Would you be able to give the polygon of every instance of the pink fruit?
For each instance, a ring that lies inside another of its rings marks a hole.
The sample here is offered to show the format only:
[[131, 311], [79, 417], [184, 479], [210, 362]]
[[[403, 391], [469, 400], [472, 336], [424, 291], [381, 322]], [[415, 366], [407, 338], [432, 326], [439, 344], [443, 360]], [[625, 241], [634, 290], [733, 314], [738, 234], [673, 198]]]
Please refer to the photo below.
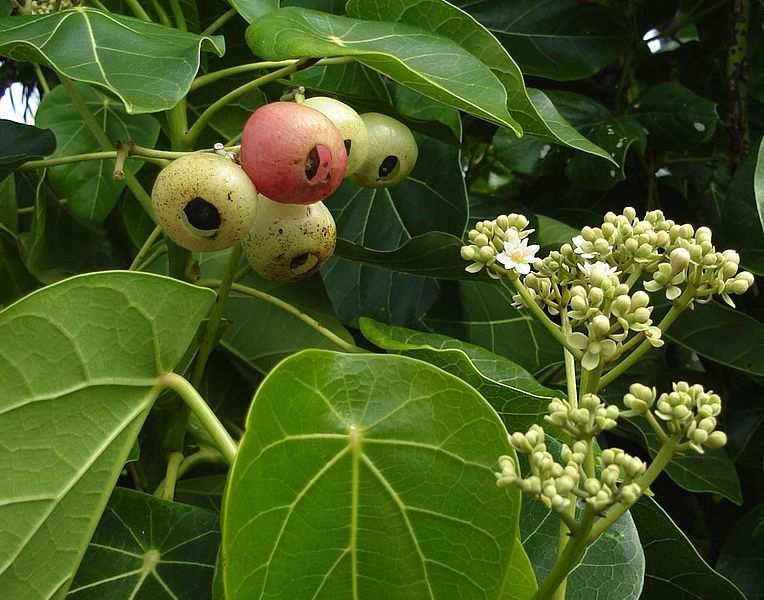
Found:
[[310, 204], [321, 200], [332, 194], [341, 183], [345, 174], [347, 163], [347, 155], [341, 134], [331, 121], [317, 110], [293, 102], [274, 102], [258, 108], [247, 121], [242, 134], [240, 157], [241, 165], [260, 193], [277, 202], [296, 204]]

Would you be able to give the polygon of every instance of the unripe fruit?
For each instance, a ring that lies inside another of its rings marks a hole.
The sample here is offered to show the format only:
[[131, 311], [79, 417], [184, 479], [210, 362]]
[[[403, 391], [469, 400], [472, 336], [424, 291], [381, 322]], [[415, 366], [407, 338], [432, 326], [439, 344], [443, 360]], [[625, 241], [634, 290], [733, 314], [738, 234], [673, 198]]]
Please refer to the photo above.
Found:
[[260, 195], [254, 224], [249, 233], [241, 243], [251, 267], [260, 275], [267, 279], [278, 281], [292, 280], [312, 275], [333, 254], [336, 242], [336, 227], [330, 212], [322, 202], [305, 205], [297, 205], [274, 202]]
[[296, 204], [310, 204], [326, 198], [336, 190], [345, 175], [347, 156], [342, 136], [332, 122], [320, 112], [307, 106], [291, 102], [274, 102], [260, 107], [251, 115], [244, 128], [242, 135], [240, 158], [242, 166], [260, 193], [277, 202]]
[[400, 183], [410, 174], [416, 163], [418, 156], [418, 147], [414, 136], [406, 125], [386, 115], [375, 113], [366, 113], [360, 116], [367, 128], [369, 143], [369, 150], [366, 159], [351, 178], [354, 182], [366, 187], [387, 187]]
[[305, 100], [303, 104], [324, 114], [336, 127], [342, 136], [347, 155], [347, 165], [345, 177], [352, 175], [367, 158], [369, 147], [369, 141], [366, 126], [360, 116], [354, 109], [340, 101], [329, 97], [314, 97]]
[[220, 155], [209, 153], [197, 153], [186, 155], [174, 161], [160, 172], [155, 181], [152, 192], [152, 202], [157, 222], [168, 236], [177, 244], [191, 251], [214, 251], [229, 247], [246, 236], [253, 222], [257, 205], [257, 191], [245, 172], [233, 161]]

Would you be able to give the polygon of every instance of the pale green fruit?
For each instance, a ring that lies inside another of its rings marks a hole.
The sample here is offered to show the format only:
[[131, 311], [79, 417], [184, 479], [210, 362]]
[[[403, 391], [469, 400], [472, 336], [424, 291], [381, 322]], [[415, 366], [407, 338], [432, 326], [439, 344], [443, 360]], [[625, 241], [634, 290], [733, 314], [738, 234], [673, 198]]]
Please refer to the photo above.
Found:
[[313, 97], [305, 100], [303, 104], [324, 114], [335, 126], [339, 131], [344, 142], [348, 158], [345, 177], [352, 175], [363, 163], [367, 156], [369, 148], [369, 141], [366, 126], [360, 116], [353, 108], [338, 100], [328, 97]]
[[389, 116], [377, 113], [365, 113], [360, 116], [366, 126], [369, 142], [369, 149], [366, 159], [351, 178], [354, 182], [366, 187], [388, 187], [398, 184], [406, 178], [414, 168], [418, 157], [418, 146], [412, 133], [406, 125]]

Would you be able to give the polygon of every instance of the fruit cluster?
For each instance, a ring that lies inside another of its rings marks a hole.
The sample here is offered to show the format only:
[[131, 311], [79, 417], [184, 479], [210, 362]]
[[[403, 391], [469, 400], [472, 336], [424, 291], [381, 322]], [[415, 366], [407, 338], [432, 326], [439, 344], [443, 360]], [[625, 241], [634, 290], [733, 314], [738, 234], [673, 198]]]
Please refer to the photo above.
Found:
[[376, 113], [359, 114], [346, 104], [328, 97], [316, 97], [297, 102], [273, 102], [258, 108], [250, 117], [243, 130], [239, 155], [204, 152], [190, 153], [174, 161], [159, 174], [153, 187], [152, 198], [157, 223], [174, 242], [190, 251], [211, 251], [224, 249], [240, 242], [251, 266], [261, 276], [275, 280], [294, 279], [312, 274], [333, 254], [336, 241], [336, 227], [331, 214], [322, 201], [334, 193], [346, 176], [364, 187], [388, 187], [403, 181], [412, 171], [418, 156], [417, 142], [408, 127], [391, 117]]

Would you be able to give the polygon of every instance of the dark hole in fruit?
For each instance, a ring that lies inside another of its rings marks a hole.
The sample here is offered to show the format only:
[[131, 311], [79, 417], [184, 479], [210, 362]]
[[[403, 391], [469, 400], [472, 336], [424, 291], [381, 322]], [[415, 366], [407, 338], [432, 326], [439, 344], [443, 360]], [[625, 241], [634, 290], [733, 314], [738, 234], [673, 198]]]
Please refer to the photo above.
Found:
[[350, 156], [352, 144], [352, 140], [350, 139], [344, 139], [344, 144], [346, 151], [347, 156]]
[[291, 260], [290, 264], [290, 268], [294, 270], [304, 265], [308, 260], [311, 255], [310, 253], [306, 253], [296, 257]]
[[315, 145], [309, 152], [305, 162], [305, 174], [308, 180], [312, 180], [316, 175], [318, 171], [320, 163], [319, 153], [317, 148]]
[[212, 204], [200, 197], [196, 197], [188, 202], [183, 209], [189, 224], [195, 228], [200, 230], [207, 231], [218, 229], [221, 224], [221, 217], [217, 208]]
[[392, 155], [388, 155], [382, 162], [379, 167], [378, 172], [379, 178], [382, 179], [388, 177], [394, 170], [397, 166], [399, 161], [397, 156]]

